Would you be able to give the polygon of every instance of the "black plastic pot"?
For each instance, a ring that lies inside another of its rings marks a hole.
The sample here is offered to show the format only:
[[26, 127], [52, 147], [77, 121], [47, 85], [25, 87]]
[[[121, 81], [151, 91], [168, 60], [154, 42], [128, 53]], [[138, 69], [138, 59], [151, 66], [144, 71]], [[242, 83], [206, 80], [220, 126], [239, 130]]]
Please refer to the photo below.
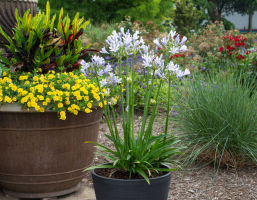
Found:
[[[94, 186], [96, 197], [97, 200], [167, 200], [168, 198], [169, 188], [172, 175], [172, 172], [168, 172], [162, 176], [154, 178], [150, 178], [150, 186], [145, 179], [118, 179], [108, 178], [100, 176], [95, 173], [100, 169], [91, 170]], [[162, 167], [170, 168], [169, 166], [162, 164]]]

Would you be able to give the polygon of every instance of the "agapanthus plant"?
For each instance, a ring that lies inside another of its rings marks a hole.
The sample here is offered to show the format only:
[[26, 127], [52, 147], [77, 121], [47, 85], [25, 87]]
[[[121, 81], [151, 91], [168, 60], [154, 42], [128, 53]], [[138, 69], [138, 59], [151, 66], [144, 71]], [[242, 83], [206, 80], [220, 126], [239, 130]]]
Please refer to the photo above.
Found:
[[[154, 123], [157, 113], [159, 102], [159, 97], [160, 89], [163, 84], [168, 83], [169, 87], [168, 97], [170, 99], [171, 83], [176, 77], [180, 77], [190, 74], [188, 70], [182, 72], [179, 67], [172, 62], [167, 62], [163, 55], [156, 55], [152, 50], [145, 46], [143, 41], [139, 39], [137, 31], [133, 36], [129, 32], [125, 33], [121, 27], [121, 32], [114, 31], [112, 35], [106, 41], [109, 45], [109, 49], [103, 48], [102, 53], [110, 54], [117, 57], [119, 61], [119, 68], [115, 75], [111, 73], [108, 76], [106, 82], [99, 78], [103, 74], [108, 71], [108, 65], [104, 65], [103, 59], [94, 57], [91, 63], [87, 63], [83, 65], [85, 70], [86, 76], [91, 75], [97, 79], [100, 93], [110, 89], [107, 81], [116, 76], [118, 80], [119, 88], [119, 102], [122, 108], [122, 114], [121, 121], [123, 132], [121, 133], [118, 131], [116, 117], [111, 118], [111, 114], [115, 117], [114, 102], [105, 103], [103, 98], [101, 97], [106, 118], [110, 133], [110, 135], [104, 135], [114, 143], [115, 151], [103, 145], [88, 141], [85, 143], [94, 143], [102, 152], [96, 152], [96, 154], [102, 155], [113, 161], [113, 164], [93, 166], [85, 170], [100, 168], [117, 168], [115, 169], [129, 172], [129, 178], [136, 173], [142, 176], [150, 185], [149, 178], [154, 175], [152, 174], [176, 170], [161, 167], [161, 163], [174, 163], [170, 158], [175, 154], [180, 152], [180, 148], [174, 147], [175, 143], [179, 142], [176, 137], [168, 133], [169, 105], [168, 103], [165, 127], [165, 131], [158, 135], [154, 135], [153, 130]], [[138, 52], [143, 49], [143, 66], [147, 69], [146, 82], [145, 104], [143, 116], [140, 120], [140, 128], [136, 132], [134, 128], [135, 124], [134, 111], [135, 76], [134, 61], [131, 68], [127, 62], [125, 75], [121, 74], [122, 69], [121, 62], [122, 58], [132, 56], [133, 59]], [[157, 94], [152, 99], [153, 85], [152, 83], [156, 78], [160, 79], [158, 86]], [[186, 47], [182, 45], [183, 41], [177, 44], [179, 45], [173, 47], [174, 52], [184, 51]], [[153, 108], [148, 123], [147, 122], [150, 104]], [[166, 41], [169, 45], [173, 41]], [[123, 140], [120, 134], [125, 135]], [[124, 89], [126, 93], [124, 97]], [[173, 37], [168, 38], [173, 40]]]

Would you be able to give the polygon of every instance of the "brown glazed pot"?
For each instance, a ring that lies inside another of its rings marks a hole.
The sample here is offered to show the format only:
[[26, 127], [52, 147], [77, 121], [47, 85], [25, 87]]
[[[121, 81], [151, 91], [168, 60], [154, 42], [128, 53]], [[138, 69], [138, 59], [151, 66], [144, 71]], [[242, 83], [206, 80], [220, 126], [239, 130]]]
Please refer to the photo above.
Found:
[[80, 187], [80, 182], [83, 178], [85, 174], [83, 170], [89, 166], [92, 162], [94, 157], [93, 153], [95, 149], [92, 144], [85, 144], [86, 141], [93, 141], [97, 142], [99, 126], [103, 110], [99, 108], [90, 113], [80, 112], [77, 116], [67, 112], [67, 117], [64, 121], [59, 119], [56, 112], [47, 111], [43, 113], [23, 111], [0, 111], [0, 184], [3, 188], [4, 193], [20, 198], [40, 198], [60, 196], [66, 194], [76, 191]]
[[[12, 38], [13, 36], [12, 32], [14, 27], [16, 23], [15, 14], [15, 9], [17, 8], [19, 12], [19, 16], [22, 17], [27, 10], [30, 9], [30, 14], [31, 12], [32, 16], [35, 16], [37, 12], [37, 6], [38, 0], [0, 0], [0, 25], [8, 36]], [[2, 43], [7, 43], [7, 40], [0, 34], [0, 47], [4, 47], [4, 45]]]

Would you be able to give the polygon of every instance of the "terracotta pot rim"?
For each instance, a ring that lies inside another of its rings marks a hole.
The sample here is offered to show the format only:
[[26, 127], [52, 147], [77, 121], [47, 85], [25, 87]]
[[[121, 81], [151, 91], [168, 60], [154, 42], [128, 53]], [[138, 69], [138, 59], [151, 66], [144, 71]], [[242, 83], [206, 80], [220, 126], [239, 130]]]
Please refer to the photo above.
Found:
[[[136, 182], [143, 181], [141, 182], [145, 181], [144, 182], [147, 180], [143, 179], [119, 179], [104, 177], [99, 175], [95, 173], [95, 170], [99, 170], [99, 168], [97, 169], [92, 169], [91, 172], [94, 176], [107, 180], [113, 181], [126, 182]], [[161, 176], [150, 178], [149, 177], [149, 181], [154, 180], [161, 179], [170, 175], [173, 172], [167, 172], [167, 173]], [[169, 169], [171, 169], [171, 167], [170, 166], [163, 163], [161, 163], [161, 165]], [[111, 163], [103, 163], [103, 165], [111, 164], [114, 162], [109, 162]]]

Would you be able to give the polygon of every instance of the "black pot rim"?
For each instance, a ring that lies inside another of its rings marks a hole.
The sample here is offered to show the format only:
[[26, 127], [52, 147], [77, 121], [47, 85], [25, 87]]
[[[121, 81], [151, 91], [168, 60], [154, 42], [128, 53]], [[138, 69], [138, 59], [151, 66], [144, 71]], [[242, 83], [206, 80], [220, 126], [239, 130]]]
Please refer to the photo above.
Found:
[[[120, 179], [110, 178], [102, 176], [99, 175], [95, 173], [95, 170], [100, 169], [104, 169], [102, 168], [99, 168], [95, 169], [91, 169], [91, 171], [92, 175], [96, 176], [100, 178], [108, 180], [112, 180], [124, 182], [129, 182], [136, 181], [134, 182], [143, 181], [147, 181], [144, 179]], [[150, 178], [149, 177], [149, 181], [163, 178], [170, 175], [173, 172], [169, 171], [171, 172], [168, 172], [165, 174], [161, 176]], [[171, 169], [171, 167], [163, 163], [160, 164], [169, 169]], [[112, 164], [114, 162], [109, 162], [111, 163], [103, 163], [102, 165]]]

